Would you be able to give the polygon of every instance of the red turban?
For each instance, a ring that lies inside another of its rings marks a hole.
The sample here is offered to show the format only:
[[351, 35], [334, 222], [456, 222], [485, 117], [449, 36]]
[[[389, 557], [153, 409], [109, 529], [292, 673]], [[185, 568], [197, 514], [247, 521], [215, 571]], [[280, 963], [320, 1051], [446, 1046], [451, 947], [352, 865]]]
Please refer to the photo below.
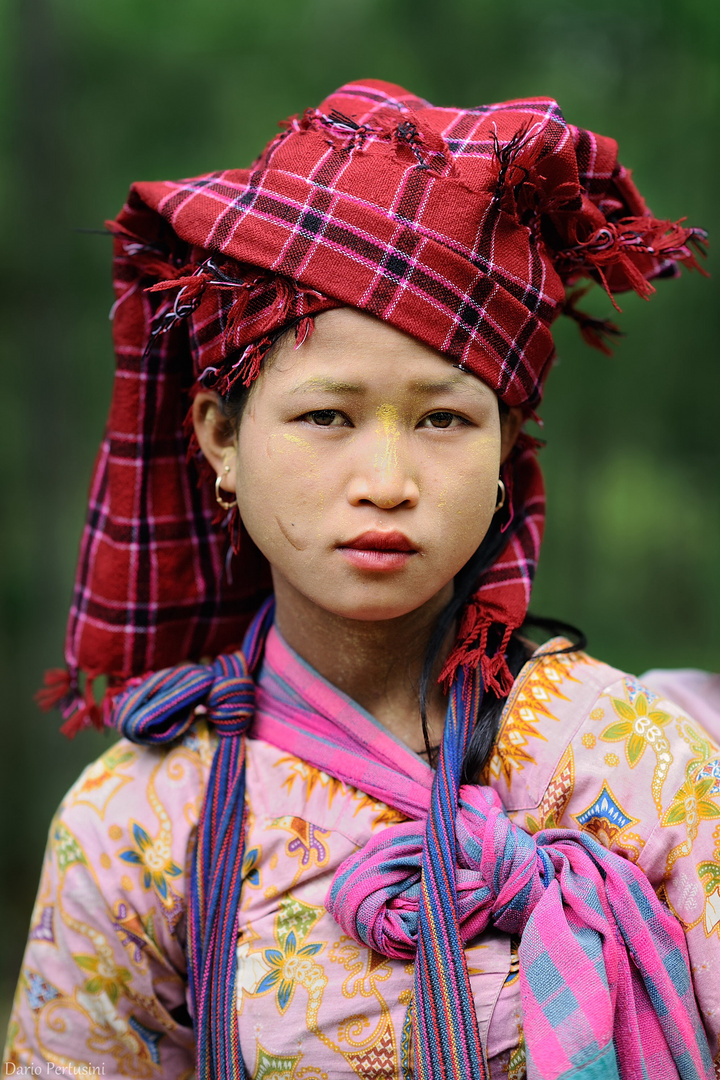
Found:
[[[507, 405], [533, 410], [554, 355], [550, 324], [563, 309], [578, 319], [588, 340], [603, 347], [602, 332], [613, 328], [582, 315], [566, 300], [566, 287], [585, 277], [598, 281], [611, 293], [631, 289], [648, 297], [652, 278], [677, 275], [679, 263], [696, 266], [689, 244], [702, 240], [702, 232], [653, 218], [618, 157], [614, 140], [568, 125], [553, 99], [527, 99], [465, 109], [435, 107], [392, 84], [369, 80], [346, 85], [319, 106], [287, 121], [250, 169], [231, 169], [186, 180], [134, 184], [120, 217], [109, 226], [114, 235], [116, 379], [107, 430], [95, 467], [66, 644], [69, 674], [51, 676], [45, 703], [61, 698], [70, 734], [100, 714], [92, 702], [91, 679], [106, 674], [112, 686], [152, 669], [233, 648], [270, 585], [267, 563], [246, 535], [233, 556], [208, 483], [203, 483], [183, 425], [193, 387], [200, 384], [226, 390], [239, 378], [249, 384], [278, 331], [293, 324], [304, 335], [314, 314], [343, 304], [368, 312], [420, 340], [485, 381]], [[525, 615], [541, 537], [544, 508], [540, 473], [529, 443], [523, 439], [503, 472], [511, 492], [505, 549], [481, 579], [466, 612], [444, 676], [461, 664], [482, 662], [487, 685], [507, 688], [503, 643]], [[487, 632], [494, 623], [503, 630], [494, 657], [486, 656]], [[79, 693], [79, 670], [89, 676], [85, 696]]]

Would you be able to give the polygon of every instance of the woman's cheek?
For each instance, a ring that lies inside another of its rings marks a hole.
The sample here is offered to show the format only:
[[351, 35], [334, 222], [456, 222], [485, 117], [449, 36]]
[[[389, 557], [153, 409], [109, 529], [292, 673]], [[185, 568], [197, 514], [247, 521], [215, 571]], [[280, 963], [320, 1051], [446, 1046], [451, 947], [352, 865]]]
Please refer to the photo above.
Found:
[[489, 476], [486, 471], [480, 473], [476, 470], [456, 470], [451, 481], [440, 487], [435, 499], [436, 511], [441, 523], [441, 530], [452, 543], [453, 548], [472, 554], [486, 534], [493, 516], [497, 495], [497, 478]]
[[458, 512], [462, 515], [485, 520], [487, 529], [497, 500], [500, 469], [500, 437], [499, 432], [480, 436], [454, 472], [458, 503]]
[[311, 441], [301, 435], [294, 432], [283, 431], [271, 434], [267, 439], [265, 450], [268, 461], [278, 470], [283, 471], [290, 467], [295, 474], [311, 478], [316, 470], [318, 458], [318, 450]]
[[254, 459], [246, 476], [247, 482], [238, 493], [240, 512], [251, 536], [269, 558], [281, 556], [284, 545], [288, 544], [298, 551], [304, 551], [317, 536], [325, 500], [318, 464], [318, 451], [310, 441], [294, 433], [281, 432], [272, 434], [267, 438], [263, 453]]
[[[309, 440], [294, 433], [284, 433], [281, 437], [274, 439], [272, 451], [289, 489], [287, 505], [300, 519], [304, 536], [308, 541], [320, 538], [324, 509], [330, 500], [326, 497], [328, 486], [337, 475], [337, 469], [333, 469], [328, 457]], [[277, 490], [278, 485], [275, 481], [272, 490]], [[294, 522], [294, 531], [300, 523]]]

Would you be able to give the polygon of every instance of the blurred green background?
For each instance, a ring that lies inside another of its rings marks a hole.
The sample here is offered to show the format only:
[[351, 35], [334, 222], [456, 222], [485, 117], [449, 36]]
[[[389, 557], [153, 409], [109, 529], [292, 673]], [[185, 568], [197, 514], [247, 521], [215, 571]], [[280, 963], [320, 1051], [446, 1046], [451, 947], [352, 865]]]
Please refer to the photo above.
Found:
[[[276, 129], [277, 120], [306, 108], [348, 79], [371, 76], [398, 82], [438, 104], [469, 105], [524, 95], [554, 95], [569, 121], [616, 137], [642, 191], [658, 216], [688, 219], [718, 235], [718, 100], [720, 96], [720, 5], [709, 0], [543, 0], [243, 0], [5, 0], [0, 9], [0, 74], [3, 111], [0, 201], [3, 208], [0, 467], [2, 475], [2, 649], [0, 1025], [17, 976], [51, 814], [80, 769], [108, 744], [103, 735], [87, 734], [70, 743], [57, 734], [58, 718], [40, 715], [31, 701], [45, 668], [61, 663], [63, 634], [91, 464], [103, 427], [111, 384], [110, 241], [87, 232], [118, 212], [132, 180], [171, 177], [248, 164]], [[574, 325], [557, 327], [559, 358], [543, 408], [549, 519], [533, 609], [575, 622], [587, 632], [593, 653], [633, 672], [657, 665], [719, 667], [720, 535], [718, 420], [717, 285], [694, 273], [660, 284], [650, 305], [633, 296], [622, 299], [625, 337], [610, 360], [582, 345]], [[598, 291], [594, 309], [608, 314], [609, 304]]]

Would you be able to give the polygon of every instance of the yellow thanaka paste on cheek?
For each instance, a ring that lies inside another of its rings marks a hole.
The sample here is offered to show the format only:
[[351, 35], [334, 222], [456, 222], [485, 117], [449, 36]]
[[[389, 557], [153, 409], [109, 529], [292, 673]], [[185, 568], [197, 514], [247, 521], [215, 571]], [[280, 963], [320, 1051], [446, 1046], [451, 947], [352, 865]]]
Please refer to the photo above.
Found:
[[318, 454], [317, 450], [311, 443], [299, 436], [291, 433], [284, 433], [283, 437], [287, 442], [291, 444], [287, 449], [291, 451], [296, 448], [298, 452], [304, 455], [307, 467], [302, 475], [311, 478], [315, 477]]
[[284, 433], [283, 438], [287, 441], [298, 446], [313, 457], [317, 457], [317, 450], [306, 440], [292, 433]]
[[268, 456], [272, 458], [277, 455], [283, 455], [299, 453], [304, 455], [307, 469], [301, 474], [311, 478], [314, 473], [318, 455], [316, 448], [308, 441], [293, 433], [283, 433], [281, 434], [271, 434], [268, 440]]
[[[297, 447], [299, 451], [307, 455], [309, 459], [307, 470], [300, 474], [309, 479], [316, 479], [317, 475], [317, 463], [318, 453], [317, 449], [306, 440], [297, 435], [290, 433], [284, 433], [283, 438], [293, 445]], [[322, 490], [318, 490], [315, 499], [310, 508], [315, 510], [315, 517], [318, 519], [324, 508], [324, 494]], [[316, 525], [320, 523], [316, 520]]]
[[[281, 434], [277, 433], [271, 434], [268, 439], [268, 451], [271, 453], [277, 453], [284, 454], [290, 452], [296, 447], [313, 458], [317, 458], [317, 450], [312, 446], [310, 442], [295, 434], [286, 432]], [[292, 444], [289, 446], [283, 445], [283, 441]]]
[[[321, 487], [317, 484], [318, 478], [318, 451], [309, 441], [295, 434], [286, 432], [281, 436], [290, 446], [280, 447], [279, 453], [293, 453], [296, 448], [299, 453], [304, 454], [307, 468], [298, 474], [309, 480], [315, 481], [316, 492], [309, 494], [306, 509], [307, 517], [304, 524], [313, 527], [315, 537], [319, 536], [321, 520], [325, 504], [325, 496]], [[298, 542], [277, 520], [285, 536], [297, 550], [304, 550], [307, 544], [303, 542]]]

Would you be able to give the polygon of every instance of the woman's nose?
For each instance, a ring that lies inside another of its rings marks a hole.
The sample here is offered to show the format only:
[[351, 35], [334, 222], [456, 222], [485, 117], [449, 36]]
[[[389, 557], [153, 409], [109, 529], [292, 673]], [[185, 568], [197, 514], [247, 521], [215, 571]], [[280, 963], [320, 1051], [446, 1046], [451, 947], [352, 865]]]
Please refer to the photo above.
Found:
[[412, 507], [418, 504], [419, 488], [413, 464], [409, 454], [405, 453], [399, 433], [382, 431], [378, 437], [364, 441], [364, 445], [356, 447], [352, 475], [347, 488], [347, 497], [351, 504], [371, 503], [383, 509], [390, 509], [400, 506]]

